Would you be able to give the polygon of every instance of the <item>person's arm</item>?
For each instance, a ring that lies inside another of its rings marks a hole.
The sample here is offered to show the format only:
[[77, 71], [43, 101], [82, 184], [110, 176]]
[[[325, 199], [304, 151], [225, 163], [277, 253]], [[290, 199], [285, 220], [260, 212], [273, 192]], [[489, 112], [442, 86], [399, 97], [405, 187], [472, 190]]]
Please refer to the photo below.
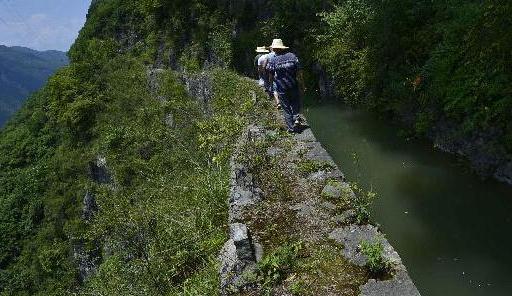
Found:
[[259, 77], [263, 77], [265, 69], [263, 66], [264, 65], [258, 65], [258, 71]]
[[268, 71], [269, 83], [271, 90], [271, 91], [275, 91], [273, 88], [275, 76], [274, 67], [273, 62], [269, 60], [267, 60], [265, 64], [265, 70]]

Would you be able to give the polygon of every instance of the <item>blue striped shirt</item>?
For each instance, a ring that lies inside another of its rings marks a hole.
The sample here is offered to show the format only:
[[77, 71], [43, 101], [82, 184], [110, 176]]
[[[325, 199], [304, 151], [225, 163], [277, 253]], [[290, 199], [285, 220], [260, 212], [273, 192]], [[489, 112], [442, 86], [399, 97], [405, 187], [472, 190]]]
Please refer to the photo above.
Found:
[[298, 87], [297, 74], [300, 68], [300, 64], [298, 59], [295, 54], [289, 52], [284, 54], [279, 55], [275, 55], [271, 57], [267, 65], [267, 69], [274, 75], [275, 89], [278, 93], [282, 94], [291, 89]]

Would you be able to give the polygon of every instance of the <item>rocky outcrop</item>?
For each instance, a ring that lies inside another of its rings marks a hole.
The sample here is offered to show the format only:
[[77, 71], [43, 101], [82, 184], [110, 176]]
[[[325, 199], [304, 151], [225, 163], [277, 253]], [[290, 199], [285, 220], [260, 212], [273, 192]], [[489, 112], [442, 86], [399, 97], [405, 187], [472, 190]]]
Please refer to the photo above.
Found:
[[113, 182], [112, 176], [111, 175], [108, 170], [106, 163], [106, 159], [105, 157], [100, 155], [96, 159], [96, 160], [90, 162], [89, 165], [89, 175], [91, 179], [95, 182], [99, 184], [109, 184]]
[[93, 217], [98, 210], [98, 207], [94, 194], [88, 191], [87, 191], [84, 197], [83, 202], [82, 215], [82, 219], [87, 222], [90, 222]]
[[[75, 238], [73, 244], [73, 256], [74, 260], [77, 265], [79, 274], [79, 278], [81, 282], [86, 281], [89, 277], [95, 273], [102, 260], [102, 244], [98, 241], [92, 241], [82, 238]], [[98, 155], [94, 161], [89, 162], [89, 179], [98, 186], [107, 186], [110, 190], [114, 189], [114, 181], [107, 165], [106, 156]], [[87, 190], [82, 202], [82, 213], [81, 218], [86, 223], [91, 223], [99, 208], [94, 192]]]
[[400, 257], [390, 244], [374, 225], [363, 225], [351, 224], [351, 225], [335, 229], [329, 235], [330, 238], [344, 246], [343, 253], [346, 258], [353, 263], [359, 266], [365, 266], [367, 262], [367, 258], [362, 253], [360, 249], [360, 245], [362, 241], [373, 242], [377, 242], [382, 244], [384, 249], [383, 256], [393, 267], [393, 273], [391, 279], [383, 280], [370, 279], [366, 284], [361, 287], [361, 292], [360, 296], [376, 296], [389, 295], [404, 296], [411, 295], [420, 296], [419, 292], [410, 278], [405, 267], [402, 262]]
[[261, 132], [256, 126], [250, 126], [243, 135], [239, 143], [236, 151], [230, 162], [231, 170], [231, 181], [229, 201], [229, 222], [240, 222], [242, 219], [243, 210], [248, 206], [253, 205], [260, 201], [263, 192], [256, 185], [252, 174], [247, 166], [247, 165], [241, 163], [237, 160], [238, 156], [237, 153], [240, 153], [240, 147], [243, 147], [247, 141], [252, 141], [263, 136]]
[[489, 129], [485, 131], [476, 131], [469, 134], [463, 134], [457, 131], [462, 130], [459, 126], [452, 124], [446, 120], [440, 120], [432, 130], [426, 134], [433, 142], [435, 147], [443, 151], [461, 156], [467, 159], [476, 173], [484, 177], [491, 176], [505, 183], [512, 184], [512, 156], [507, 154], [506, 149], [500, 145], [495, 143], [497, 139], [503, 137], [503, 133], [496, 129]]
[[[426, 137], [433, 143], [434, 147], [442, 151], [459, 156], [468, 161], [469, 165], [475, 173], [484, 178], [493, 177], [498, 180], [512, 185], [512, 155], [508, 153], [503, 145], [496, 141], [504, 137], [503, 131], [491, 127], [485, 130], [476, 130], [469, 132], [463, 132], [464, 127], [446, 118], [441, 118], [435, 122], [431, 128], [426, 131]], [[411, 105], [402, 108], [398, 115], [398, 119], [405, 125], [414, 130], [414, 126], [417, 120], [418, 112], [418, 107]]]
[[205, 72], [191, 74], [187, 73], [182, 74], [182, 80], [189, 95], [197, 100], [201, 103], [204, 114], [211, 114], [210, 106], [209, 102], [211, 101], [213, 92], [213, 84], [210, 76]]
[[228, 201], [229, 211], [229, 227], [230, 238], [224, 245], [219, 256], [221, 266], [219, 271], [221, 280], [220, 287], [222, 295], [227, 295], [243, 289], [249, 284], [244, 278], [244, 274], [250, 273], [255, 270], [257, 261], [261, 258], [263, 252], [261, 245], [253, 240], [247, 225], [240, 223], [243, 219], [243, 212], [246, 207], [254, 205], [261, 200], [262, 192], [256, 185], [254, 179], [247, 166], [239, 161], [241, 149], [246, 143], [262, 136], [261, 132], [256, 126], [251, 126], [247, 130], [241, 137], [230, 162], [231, 170], [230, 193]]
[[81, 240], [73, 245], [73, 257], [78, 266], [79, 278], [81, 282], [86, 281], [89, 277], [95, 273], [98, 267], [101, 262], [101, 251], [97, 243], [89, 244], [83, 240]]
[[229, 225], [230, 231], [230, 239], [226, 242], [221, 251], [219, 257], [221, 264], [219, 272], [221, 284], [220, 282], [221, 295], [229, 295], [242, 289], [247, 285], [250, 284], [245, 277], [247, 275], [254, 272], [257, 261], [261, 260], [262, 253], [262, 249], [261, 245], [253, 241], [246, 225], [241, 223], [233, 223]]
[[498, 167], [494, 175], [495, 178], [501, 181], [512, 185], [512, 161], [510, 161]]

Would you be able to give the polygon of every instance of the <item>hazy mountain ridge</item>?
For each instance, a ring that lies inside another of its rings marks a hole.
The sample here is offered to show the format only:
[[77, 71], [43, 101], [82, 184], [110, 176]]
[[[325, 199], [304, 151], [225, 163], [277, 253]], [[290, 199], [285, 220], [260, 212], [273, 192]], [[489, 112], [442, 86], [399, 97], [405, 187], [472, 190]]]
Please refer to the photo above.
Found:
[[0, 127], [17, 110], [18, 110], [29, 95], [44, 85], [49, 77], [59, 68], [68, 64], [68, 59], [66, 53], [54, 50], [42, 51], [38, 51], [23, 47], [14, 46], [10, 47], [0, 45]]

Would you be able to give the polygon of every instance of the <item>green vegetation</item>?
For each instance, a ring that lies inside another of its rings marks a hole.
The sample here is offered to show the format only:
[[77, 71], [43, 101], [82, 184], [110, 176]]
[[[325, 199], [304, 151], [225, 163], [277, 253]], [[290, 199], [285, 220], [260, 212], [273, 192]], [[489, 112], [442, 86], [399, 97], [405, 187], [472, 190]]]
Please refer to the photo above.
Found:
[[[43, 89], [31, 97], [25, 106], [0, 133], [0, 295], [213, 295], [217, 294], [216, 257], [226, 237], [226, 200], [229, 180], [228, 163], [235, 141], [247, 123], [261, 122], [269, 129], [277, 129], [270, 112], [271, 105], [253, 83], [228, 70], [251, 73], [254, 46], [269, 43], [273, 37], [281, 37], [297, 51], [310, 79], [318, 62], [334, 80], [338, 93], [349, 102], [401, 115], [413, 115], [412, 124], [418, 133], [427, 133], [440, 119], [454, 122], [461, 135], [491, 128], [498, 134], [490, 144], [512, 151], [511, 84], [511, 24], [512, 4], [475, 1], [349, 0], [345, 1], [311, 0], [269, 0], [258, 6], [249, 1], [94, 0], [87, 22], [69, 53], [71, 64], [54, 75]], [[281, 281], [296, 247], [285, 247], [262, 263], [264, 282]], [[259, 184], [273, 200], [293, 198], [290, 189], [282, 184], [290, 177], [274, 169], [274, 174], [257, 176]], [[94, 182], [89, 171], [91, 164], [99, 156], [105, 157], [112, 184]], [[356, 210], [359, 223], [367, 222], [369, 202], [376, 197], [373, 193], [363, 193], [353, 187], [356, 194]], [[267, 143], [262, 145], [251, 161], [264, 172], [279, 165], [266, 154]], [[196, 79], [209, 93], [201, 100], [190, 96], [183, 84], [185, 78]], [[98, 210], [91, 219], [82, 219], [83, 198], [87, 193], [94, 195]], [[98, 263], [96, 273], [86, 278], [79, 272], [77, 255]], [[270, 219], [269, 228], [289, 223], [289, 213], [284, 210]], [[303, 174], [327, 168], [325, 164], [304, 162], [298, 165]], [[147, 72], [151, 67], [165, 69], [153, 82]], [[276, 238], [276, 229], [266, 229], [267, 236]]]
[[358, 224], [364, 224], [369, 222], [370, 218], [370, 207], [375, 199], [377, 198], [377, 194], [372, 190], [366, 191], [356, 183], [350, 183], [350, 187], [355, 194], [355, 198], [353, 202], [353, 205], [356, 212], [356, 220]]
[[302, 159], [298, 164], [298, 169], [301, 174], [305, 177], [306, 177], [315, 172], [324, 171], [330, 171], [334, 169], [334, 166], [330, 163], [326, 161], [311, 160], [307, 159]]
[[[226, 200], [228, 193], [228, 156], [243, 126], [256, 106], [250, 93], [239, 93], [238, 89], [254, 89], [253, 85], [232, 73], [215, 71], [210, 73], [214, 86], [214, 93], [211, 103], [212, 114], [206, 115], [199, 103], [188, 96], [174, 73], [166, 72], [161, 79], [162, 93], [167, 100], [159, 101], [148, 92], [145, 67], [135, 59], [119, 56], [104, 64], [100, 79], [103, 88], [100, 94], [94, 86], [82, 84], [77, 78], [74, 65], [59, 72], [6, 129], [0, 142], [2, 171], [0, 176], [2, 198], [1, 217], [2, 237], [0, 286], [5, 295], [26, 293], [30, 294], [61, 295], [74, 290], [78, 283], [77, 267], [70, 256], [76, 246], [84, 244], [90, 252], [102, 246], [101, 257], [103, 261], [96, 274], [84, 283], [83, 293], [98, 293], [104, 295], [124, 295], [146, 291], [150, 294], [170, 293], [209, 294], [216, 292], [215, 257], [225, 240]], [[115, 189], [91, 181], [87, 173], [88, 164], [98, 155], [104, 155], [115, 183]], [[89, 224], [81, 219], [81, 201], [86, 191], [94, 193], [100, 210]], [[165, 123], [166, 114], [173, 114], [174, 126], [171, 130]], [[91, 96], [84, 93], [83, 87], [91, 87]], [[63, 93], [70, 93], [68, 102], [63, 101]], [[50, 109], [46, 114], [42, 111], [47, 105]], [[72, 98], [75, 93], [83, 94]]]
[[375, 276], [382, 276], [386, 274], [390, 270], [391, 266], [389, 261], [385, 258], [383, 254], [384, 250], [382, 243], [378, 241], [374, 242], [363, 241], [360, 246], [362, 254], [366, 257], [367, 261], [366, 265], [371, 273]]
[[512, 73], [508, 64], [512, 58], [511, 3], [504, 1], [423, 1], [401, 0], [383, 1], [363, 0], [346, 0], [335, 4], [334, 10], [320, 14], [325, 25], [318, 37], [319, 50], [314, 53], [334, 80], [338, 92], [347, 102], [402, 116], [421, 135], [426, 134], [441, 122], [448, 122], [454, 127], [454, 137], [467, 137], [479, 132], [492, 130], [495, 136], [486, 140], [488, 146], [506, 149], [511, 154], [512, 118], [509, 111], [512, 106]]
[[[254, 120], [254, 110], [266, 108], [253, 100], [253, 94], [262, 95], [254, 84], [228, 71], [212, 70], [207, 73], [212, 90], [208, 108], [187, 94], [177, 73], [167, 70], [160, 77], [158, 94], [152, 94], [148, 89], [147, 65], [154, 48], [152, 42], [128, 40], [131, 30], [145, 29], [147, 24], [135, 2], [101, 1], [91, 10], [89, 20], [70, 53], [72, 64], [52, 77], [46, 87], [31, 98], [27, 105], [3, 131], [0, 140], [0, 197], [0, 295], [64, 295], [68, 293], [110, 295], [146, 294], [201, 295], [217, 293], [216, 256], [226, 238], [225, 228], [229, 173], [227, 167], [232, 148], [243, 127]], [[88, 172], [89, 164], [99, 155], [105, 156], [114, 185], [93, 183]], [[87, 256], [101, 258], [96, 274], [84, 280], [78, 272], [78, 261], [73, 258], [81, 248]], [[94, 194], [99, 210], [90, 222], [82, 219], [82, 200], [87, 191]], [[213, 35], [212, 40], [218, 47], [223, 35]], [[222, 53], [228, 56], [229, 48], [223, 44]], [[165, 123], [172, 114], [172, 128]], [[114, 31], [122, 35], [120, 39], [114, 39]]]
[[272, 253], [264, 257], [258, 264], [258, 269], [259, 279], [266, 294], [270, 294], [274, 286], [282, 281], [288, 274], [296, 263], [299, 253], [302, 248], [302, 242], [295, 242], [297, 243], [283, 245], [278, 248]]

